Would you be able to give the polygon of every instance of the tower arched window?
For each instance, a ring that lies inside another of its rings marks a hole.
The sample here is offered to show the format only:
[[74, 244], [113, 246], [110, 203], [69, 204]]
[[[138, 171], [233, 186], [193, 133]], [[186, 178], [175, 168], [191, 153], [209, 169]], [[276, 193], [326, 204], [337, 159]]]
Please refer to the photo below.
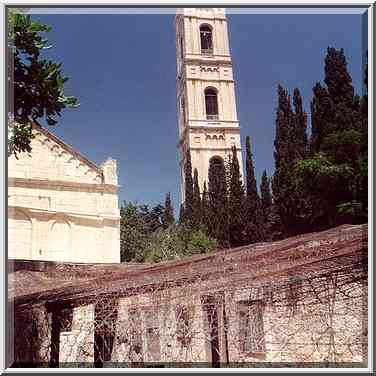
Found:
[[210, 54], [214, 53], [213, 52], [213, 48], [212, 31], [211, 27], [208, 25], [201, 25], [200, 28], [201, 51], [201, 53]]
[[217, 90], [213, 88], [206, 88], [205, 91], [205, 102], [206, 116], [207, 120], [215, 120], [219, 118], [218, 113], [218, 101]]
[[210, 164], [214, 166], [212, 167], [218, 168], [222, 168], [220, 167], [224, 166], [224, 161], [222, 157], [216, 155], [212, 157], [211, 157], [209, 161]]

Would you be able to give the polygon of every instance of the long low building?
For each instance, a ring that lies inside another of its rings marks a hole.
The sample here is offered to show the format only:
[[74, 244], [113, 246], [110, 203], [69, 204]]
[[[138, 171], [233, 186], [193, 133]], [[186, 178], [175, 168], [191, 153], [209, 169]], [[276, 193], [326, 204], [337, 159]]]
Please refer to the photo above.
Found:
[[34, 124], [32, 132], [34, 137], [31, 142], [32, 150], [31, 154], [24, 152], [16, 158], [12, 155], [8, 160], [8, 258], [17, 259], [91, 263], [120, 262], [120, 216], [118, 204], [118, 184], [115, 160], [109, 159], [99, 167], [41, 126]]
[[271, 243], [261, 243], [190, 258], [185, 260], [152, 265], [148, 264], [79, 265], [59, 263], [17, 262], [10, 276], [9, 313], [15, 320], [11, 337], [14, 342], [8, 347], [14, 351], [8, 355], [14, 366], [87, 367], [288, 367], [367, 367], [368, 338], [367, 325], [367, 239], [367, 225], [345, 225], [322, 232], [307, 234]]

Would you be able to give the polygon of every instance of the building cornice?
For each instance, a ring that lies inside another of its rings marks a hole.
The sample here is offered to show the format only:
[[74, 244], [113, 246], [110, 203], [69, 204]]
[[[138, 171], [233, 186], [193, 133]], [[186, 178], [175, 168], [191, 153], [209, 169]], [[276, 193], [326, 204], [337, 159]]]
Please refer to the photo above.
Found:
[[[239, 122], [238, 120], [228, 120], [218, 119], [217, 121], [213, 121], [211, 122], [205, 119], [188, 119], [188, 126], [191, 127], [198, 127], [198, 126], [211, 128], [217, 126], [223, 127], [238, 128], [240, 127]], [[198, 123], [198, 125], [193, 125], [190, 123]], [[230, 125], [230, 124], [234, 124], [235, 125]]]
[[[208, 64], [206, 65], [213, 64], [217, 64], [229, 66], [232, 66], [232, 61], [229, 55], [216, 55], [212, 57], [204, 57], [203, 55], [199, 54], [188, 54], [191, 55], [196, 55], [192, 57], [186, 57], [183, 62], [187, 64], [192, 63], [198, 65], [201, 63]], [[228, 59], [221, 59], [224, 57], [228, 57]], [[217, 57], [221, 57], [218, 60]]]
[[232, 79], [226, 79], [224, 78], [220, 79], [206, 78], [188, 77], [187, 76], [186, 81], [193, 81], [210, 82], [214, 82], [218, 83], [220, 82], [229, 83], [233, 83], [236, 82]]
[[[229, 154], [231, 151], [229, 147], [218, 147], [216, 146], [210, 147], [194, 146], [192, 145], [188, 148], [191, 150], [196, 150], [213, 151], [219, 151], [226, 152], [226, 150]], [[242, 150], [241, 147], [236, 147], [236, 145], [233, 146], [235, 146], [237, 151], [241, 151]]]
[[13, 205], [9, 205], [8, 208], [12, 208], [17, 209], [26, 210], [30, 212], [33, 212], [45, 214], [45, 213], [53, 215], [56, 214], [61, 214], [63, 215], [84, 218], [88, 218], [101, 220], [105, 219], [114, 220], [120, 220], [120, 215], [107, 214], [103, 213], [99, 213], [93, 214], [81, 211], [59, 210], [48, 209], [35, 206], [27, 206]]
[[95, 192], [104, 193], [117, 194], [118, 189], [119, 185], [105, 184], [102, 183], [98, 184], [77, 182], [73, 182], [61, 180], [54, 180], [40, 179], [30, 178], [8, 177], [8, 186], [13, 187], [22, 187], [40, 189], [51, 189], [73, 191]]

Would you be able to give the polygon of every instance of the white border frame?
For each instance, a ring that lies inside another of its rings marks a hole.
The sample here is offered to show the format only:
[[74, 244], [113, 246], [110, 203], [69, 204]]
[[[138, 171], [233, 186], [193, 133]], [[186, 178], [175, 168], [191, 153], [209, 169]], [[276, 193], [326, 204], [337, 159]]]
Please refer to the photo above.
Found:
[[[28, 1], [8, 0], [1, 0], [0, 15], [3, 26], [1, 30], [1, 50], [5, 52], [5, 6], [20, 6], [24, 5], [28, 7], [38, 6], [55, 7], [55, 12], [59, 5], [75, 7], [74, 14], [80, 5], [85, 6], [104, 6], [108, 8], [112, 6], [140, 6], [140, 8], [128, 8], [127, 13], [141, 14], [146, 13], [169, 13], [170, 9], [174, 7], [186, 6], [219, 5], [232, 7], [237, 6], [257, 6], [262, 8], [253, 9], [250, 13], [263, 14], [274, 11], [267, 7], [280, 7], [276, 13], [306, 12], [312, 14], [312, 8], [303, 10], [300, 6], [308, 7], [312, 6], [320, 13], [327, 13], [332, 11], [326, 7], [355, 6], [361, 6], [368, 7], [368, 75], [369, 79], [368, 90], [369, 103], [368, 124], [373, 126], [373, 82], [374, 52], [373, 41], [375, 4], [367, 2], [357, 2], [346, 0], [341, 1], [335, 0], [328, 4], [326, 0], [317, 0], [313, 2], [291, 0], [287, 3], [281, 0], [265, 0], [261, 3], [255, 3], [245, 0], [238, 0], [233, 4], [219, 0], [207, 0], [204, 4], [200, 1], [192, 1], [180, 4], [175, 1], [138, 0], [137, 3], [123, 0], [112, 0], [108, 3], [92, 0], [81, 0], [78, 5], [75, 0], [66, 0], [62, 2], [51, 3], [51, 0]], [[195, 373], [199, 372], [214, 373], [247, 373], [251, 370], [257, 373], [273, 372], [290, 373], [322, 372], [341, 373], [373, 373], [373, 356], [372, 352], [373, 336], [373, 296], [372, 292], [373, 282], [373, 189], [373, 142], [374, 136], [373, 127], [369, 126], [368, 140], [369, 166], [368, 186], [369, 218], [368, 258], [370, 271], [368, 282], [368, 324], [370, 329], [368, 333], [368, 368], [362, 368], [214, 368], [165, 368], [161, 370], [148, 368], [59, 368], [55, 369], [47, 368], [6, 368], [5, 361], [6, 340], [5, 303], [1, 315], [1, 324], [0, 331], [2, 335], [0, 357], [0, 369], [8, 373], [58, 373], [70, 371], [82, 373], [114, 373], [118, 372], [125, 373], [138, 373], [142, 372], [153, 373]], [[3, 246], [1, 269], [4, 280], [1, 292], [2, 303], [6, 300], [5, 281], [6, 275], [5, 244], [6, 202], [5, 198], [6, 180], [6, 159], [4, 158], [1, 164], [2, 180], [0, 206], [2, 210], [0, 236]], [[6, 70], [4, 59], [0, 59], [0, 69], [5, 73], [1, 75], [0, 81], [2, 88], [2, 98], [5, 98]], [[2, 155], [5, 156], [5, 122], [4, 125], [4, 132], [1, 132], [0, 141]], [[5, 121], [5, 104], [3, 99], [0, 105], [0, 114]], [[171, 7], [171, 8], [147, 9], [146, 6], [153, 7]], [[99, 13], [106, 13], [106, 8], [97, 8]], [[110, 10], [119, 14], [120, 8]], [[244, 9], [239, 9], [239, 13], [244, 13]], [[317, 10], [320, 5], [324, 6], [321, 10]], [[83, 13], [89, 10], [80, 8]], [[295, 5], [297, 8], [287, 8]], [[69, 11], [66, 7], [64, 13]], [[41, 9], [37, 12], [41, 13]]]

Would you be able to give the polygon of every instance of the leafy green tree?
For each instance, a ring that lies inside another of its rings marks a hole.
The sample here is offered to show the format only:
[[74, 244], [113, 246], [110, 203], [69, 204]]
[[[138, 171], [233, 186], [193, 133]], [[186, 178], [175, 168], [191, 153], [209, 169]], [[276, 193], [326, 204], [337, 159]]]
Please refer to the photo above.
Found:
[[185, 189], [184, 216], [185, 220], [188, 225], [192, 225], [193, 221], [193, 183], [192, 172], [191, 155], [189, 150], [187, 150], [186, 155], [184, 168], [185, 178]]
[[166, 229], [160, 229], [153, 233], [145, 250], [145, 256], [144, 260], [147, 262], [159, 262], [171, 260], [179, 260], [197, 254], [207, 253], [213, 251], [216, 247], [216, 241], [206, 235], [206, 233], [201, 230], [195, 230], [184, 225], [182, 226], [172, 226]]
[[225, 165], [223, 159], [220, 157], [212, 157], [209, 162], [208, 181], [208, 193], [210, 205], [209, 213], [208, 217], [209, 221], [208, 226], [209, 235], [217, 240], [220, 246], [225, 247], [229, 246], [228, 212], [228, 203]]
[[138, 261], [142, 261], [143, 259], [144, 251], [148, 243], [149, 235], [150, 233], [146, 222], [141, 210], [140, 206], [134, 203], [128, 203], [124, 202], [124, 204], [120, 209], [120, 240], [121, 262]]
[[149, 262], [159, 262], [171, 260], [178, 259], [182, 258], [184, 254], [184, 243], [180, 237], [178, 231], [173, 227], [165, 229], [160, 229], [153, 233], [151, 236], [147, 246], [145, 249], [144, 261]]
[[56, 117], [61, 115], [62, 110], [66, 108], [73, 108], [78, 106], [77, 99], [72, 96], [66, 96], [64, 90], [68, 77], [63, 75], [61, 69], [62, 64], [41, 57], [42, 51], [50, 48], [48, 40], [43, 37], [43, 33], [48, 33], [52, 28], [33, 19], [28, 15], [10, 12], [8, 20], [9, 24], [8, 45], [9, 61], [14, 64], [9, 64], [9, 91], [12, 99], [8, 111], [10, 115], [8, 121], [8, 156], [13, 155], [17, 156], [20, 152], [31, 152], [32, 122], [38, 119], [45, 119], [48, 125], [55, 125], [57, 121]]
[[257, 189], [257, 184], [254, 172], [253, 157], [251, 147], [250, 137], [248, 135], [246, 138], [246, 180], [247, 188], [245, 204], [245, 216], [246, 216], [244, 233], [245, 235], [246, 243], [254, 243], [263, 240], [265, 235], [264, 232], [264, 219], [259, 195]]
[[231, 246], [238, 246], [244, 244], [245, 210], [244, 212], [245, 197], [243, 183], [241, 177], [239, 163], [237, 156], [237, 150], [235, 146], [232, 146], [232, 153], [230, 175], [228, 207], [229, 225], [229, 239]]
[[194, 169], [193, 188], [193, 227], [197, 229], [200, 228], [202, 221], [202, 206], [200, 190], [198, 180], [198, 172], [196, 168]]
[[162, 224], [163, 228], [166, 228], [172, 225], [175, 221], [173, 211], [173, 207], [171, 201], [170, 193], [169, 191], [166, 195], [164, 210], [162, 218]]

